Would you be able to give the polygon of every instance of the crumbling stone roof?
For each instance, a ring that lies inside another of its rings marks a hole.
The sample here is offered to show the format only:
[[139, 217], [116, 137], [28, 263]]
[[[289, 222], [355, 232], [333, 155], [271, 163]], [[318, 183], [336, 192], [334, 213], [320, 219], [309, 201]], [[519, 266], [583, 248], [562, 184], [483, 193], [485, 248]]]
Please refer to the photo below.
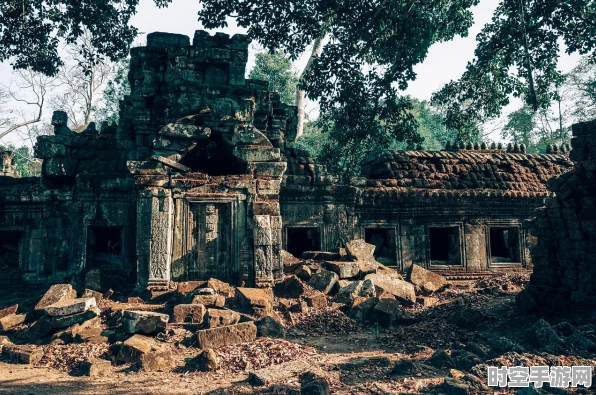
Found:
[[532, 195], [548, 195], [546, 183], [549, 179], [564, 173], [572, 168], [572, 163], [566, 154], [534, 154], [510, 153], [497, 150], [470, 151], [462, 150], [457, 152], [443, 151], [386, 151], [367, 158], [362, 165], [363, 176], [367, 177], [366, 186], [402, 187], [412, 189], [462, 191], [460, 190], [472, 190], [528, 193]]

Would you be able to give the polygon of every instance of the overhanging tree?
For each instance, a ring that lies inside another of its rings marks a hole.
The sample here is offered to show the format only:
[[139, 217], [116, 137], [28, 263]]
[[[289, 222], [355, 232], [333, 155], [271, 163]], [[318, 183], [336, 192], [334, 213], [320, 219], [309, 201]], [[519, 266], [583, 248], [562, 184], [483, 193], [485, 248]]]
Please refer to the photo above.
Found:
[[254, 79], [258, 79], [268, 81], [270, 90], [279, 92], [283, 103], [291, 105], [294, 104], [294, 100], [298, 79], [297, 73], [292, 68], [291, 60], [279, 52], [258, 52], [255, 57], [255, 65], [249, 74], [249, 78]]
[[432, 102], [445, 108], [447, 126], [460, 131], [464, 134], [473, 134], [478, 132], [474, 125], [485, 120], [500, 116], [502, 108], [509, 104], [511, 97], [521, 97], [533, 111], [548, 107], [553, 100], [559, 100], [558, 89], [564, 81], [564, 75], [556, 68], [562, 43], [567, 53], [593, 54], [596, 43], [596, 1], [590, 0], [501, 0], [492, 19], [477, 36], [478, 43], [474, 56], [460, 80], [450, 82], [433, 95]]
[[[295, 60], [312, 44], [325, 37], [326, 42], [319, 55], [313, 58], [312, 65], [301, 77], [301, 86], [310, 98], [319, 101], [322, 113], [333, 116], [334, 124], [347, 124], [345, 132], [358, 137], [364, 128], [373, 134], [378, 126], [385, 128], [383, 132], [394, 133], [396, 138], [413, 145], [420, 143], [415, 123], [410, 121], [409, 101], [399, 98], [398, 89], [405, 89], [410, 81], [416, 77], [412, 67], [424, 60], [431, 44], [450, 40], [457, 35], [465, 36], [473, 22], [470, 9], [479, 0], [429, 1], [412, 0], [408, 1], [388, 0], [365, 1], [357, 0], [204, 0], [198, 18], [208, 29], [226, 26], [226, 17], [234, 16], [238, 25], [247, 29], [249, 36], [271, 51], [281, 50]], [[375, 117], [370, 116], [371, 111], [375, 112]]]

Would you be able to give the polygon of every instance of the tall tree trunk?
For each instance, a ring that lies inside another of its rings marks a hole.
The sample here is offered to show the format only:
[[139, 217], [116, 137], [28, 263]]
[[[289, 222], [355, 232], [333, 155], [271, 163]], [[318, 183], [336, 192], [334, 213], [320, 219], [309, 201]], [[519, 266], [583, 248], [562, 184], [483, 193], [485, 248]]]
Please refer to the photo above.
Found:
[[300, 75], [298, 81], [296, 92], [296, 97], [295, 104], [297, 107], [298, 113], [297, 132], [296, 137], [300, 137], [303, 133], [304, 124], [305, 116], [305, 91], [299, 88], [304, 76], [310, 69], [315, 58], [321, 54], [323, 46], [324, 36], [316, 38], [313, 42], [313, 46], [311, 54], [304, 69]]

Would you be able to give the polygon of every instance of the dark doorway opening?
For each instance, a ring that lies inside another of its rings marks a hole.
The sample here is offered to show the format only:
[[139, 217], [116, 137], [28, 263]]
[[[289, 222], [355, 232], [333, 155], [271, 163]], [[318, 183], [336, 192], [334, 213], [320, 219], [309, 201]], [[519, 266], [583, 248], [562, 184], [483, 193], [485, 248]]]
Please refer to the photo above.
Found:
[[319, 251], [321, 248], [321, 244], [319, 228], [315, 227], [305, 227], [301, 228], [287, 228], [286, 250], [296, 257], [300, 258], [305, 251]]
[[87, 250], [87, 268], [98, 268], [102, 266], [122, 266], [123, 248], [122, 236], [123, 227], [89, 227], [88, 231]]
[[430, 246], [430, 256], [432, 265], [461, 265], [460, 244], [460, 233], [458, 227], [436, 227], [434, 228], [429, 228]]
[[180, 163], [192, 169], [192, 171], [199, 172], [213, 176], [233, 175], [246, 174], [246, 164], [241, 161], [231, 152], [231, 148], [225, 143], [221, 137], [212, 135], [210, 139], [202, 140], [198, 141], [196, 146], [185, 155], [180, 161]]
[[5, 270], [18, 270], [20, 266], [20, 243], [23, 233], [20, 231], [0, 231], [0, 269]]
[[395, 265], [395, 241], [393, 235], [393, 230], [388, 228], [368, 228], [364, 229], [365, 237], [366, 242], [375, 246], [374, 256], [377, 261], [386, 265], [391, 266]]
[[490, 228], [490, 253], [492, 262], [499, 263], [520, 262], [519, 233], [519, 228], [514, 227], [512, 228], [496, 228]]

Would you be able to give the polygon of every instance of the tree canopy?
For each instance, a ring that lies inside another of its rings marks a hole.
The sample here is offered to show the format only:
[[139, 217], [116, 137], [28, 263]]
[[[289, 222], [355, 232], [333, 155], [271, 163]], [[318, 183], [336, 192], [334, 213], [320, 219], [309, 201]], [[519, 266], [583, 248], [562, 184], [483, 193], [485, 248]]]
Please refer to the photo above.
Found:
[[534, 111], [546, 107], [558, 97], [558, 90], [565, 78], [557, 66], [562, 43], [567, 53], [592, 54], [596, 45], [596, 4], [594, 0], [501, 0], [489, 24], [484, 27], [477, 37], [478, 44], [475, 53], [475, 58], [469, 63], [461, 79], [447, 84], [433, 96], [433, 103], [445, 108], [447, 127], [474, 134], [476, 122], [499, 116], [503, 107], [509, 104], [511, 96], [522, 98]]
[[[61, 40], [69, 44], [74, 44], [87, 31], [93, 32], [92, 44], [95, 49], [94, 53], [80, 53], [93, 62], [93, 57], [102, 56], [114, 61], [126, 56], [130, 45], [137, 34], [137, 29], [129, 24], [130, 17], [135, 14], [139, 0], [110, 0], [106, 1], [84, 0], [47, 0], [43, 1], [0, 1], [0, 62], [10, 60], [15, 69], [28, 69], [52, 76], [57, 74], [59, 68], [63, 63], [59, 55], [58, 50]], [[153, 0], [158, 6], [163, 7], [169, 4], [172, 0]]]
[[283, 103], [290, 105], [294, 105], [298, 77], [296, 72], [292, 68], [292, 63], [290, 59], [279, 52], [258, 52], [255, 57], [255, 65], [249, 74], [249, 78], [268, 81], [270, 90], [279, 92]]
[[315, 39], [325, 38], [325, 46], [304, 77], [301, 84], [310, 98], [318, 100], [322, 112], [334, 116], [334, 122], [344, 123], [353, 130], [355, 137], [363, 128], [374, 134], [375, 125], [367, 124], [372, 119], [398, 138], [411, 144], [420, 143], [415, 122], [411, 122], [408, 114], [411, 104], [399, 97], [398, 89], [405, 89], [410, 81], [416, 77], [412, 67], [424, 60], [431, 44], [450, 40], [457, 35], [465, 36], [473, 22], [470, 9], [478, 0], [426, 1], [370, 0], [308, 0], [292, 1], [270, 0], [204, 0], [198, 18], [208, 29], [227, 26], [226, 17], [234, 16], [238, 25], [247, 29], [249, 36], [271, 51], [280, 50], [296, 60]]

